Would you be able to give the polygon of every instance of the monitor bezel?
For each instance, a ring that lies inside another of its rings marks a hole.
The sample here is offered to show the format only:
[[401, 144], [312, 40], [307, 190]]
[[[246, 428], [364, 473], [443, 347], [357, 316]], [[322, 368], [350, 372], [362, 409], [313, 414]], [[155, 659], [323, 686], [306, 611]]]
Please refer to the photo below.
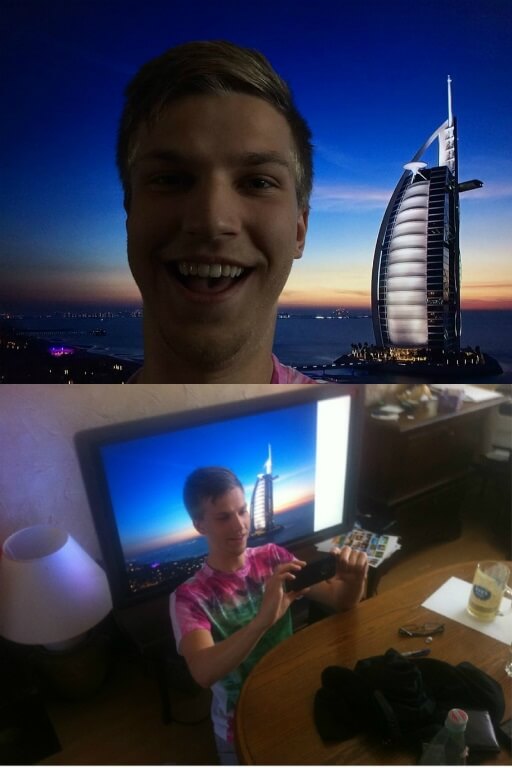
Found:
[[111, 590], [114, 608], [120, 609], [172, 591], [179, 584], [179, 580], [168, 581], [135, 593], [130, 590], [123, 551], [109, 490], [107, 478], [101, 458], [101, 448], [107, 444], [119, 443], [199, 426], [217, 421], [224, 421], [346, 395], [350, 396], [350, 420], [349, 427], [345, 495], [345, 516], [342, 522], [322, 531], [285, 543], [291, 550], [316, 543], [351, 529], [355, 520], [361, 446], [362, 420], [364, 401], [363, 385], [326, 384], [304, 387], [286, 392], [195, 408], [83, 430], [77, 433], [74, 440], [86, 492], [102, 555], [101, 564], [105, 569]]

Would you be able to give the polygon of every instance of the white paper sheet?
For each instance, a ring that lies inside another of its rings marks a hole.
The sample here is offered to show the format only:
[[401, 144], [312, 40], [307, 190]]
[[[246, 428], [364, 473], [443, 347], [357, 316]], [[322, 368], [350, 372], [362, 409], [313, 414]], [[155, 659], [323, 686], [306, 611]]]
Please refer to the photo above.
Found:
[[510, 599], [504, 597], [500, 606], [500, 612], [504, 615], [499, 615], [491, 622], [481, 622], [469, 615], [466, 609], [472, 584], [455, 577], [451, 577], [441, 587], [422, 603], [422, 606], [480, 632], [508, 645], [512, 644], [512, 612]]
[[491, 399], [500, 398], [502, 397], [501, 393], [486, 389], [476, 386], [464, 384], [460, 385], [454, 384], [435, 384], [431, 385], [431, 389], [438, 391], [453, 389], [457, 391], [463, 388], [464, 392], [464, 401], [469, 402], [479, 402]]

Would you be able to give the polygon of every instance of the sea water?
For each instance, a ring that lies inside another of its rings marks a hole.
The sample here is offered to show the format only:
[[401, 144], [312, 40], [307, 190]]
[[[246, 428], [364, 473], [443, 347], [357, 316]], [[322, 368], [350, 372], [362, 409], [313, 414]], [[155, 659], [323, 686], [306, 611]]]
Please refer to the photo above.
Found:
[[[375, 343], [371, 317], [350, 318], [346, 319], [310, 319], [294, 318], [278, 320], [274, 346], [274, 352], [282, 362], [290, 364], [310, 363], [323, 364], [351, 351], [351, 343]], [[482, 351], [498, 360], [505, 372], [512, 373], [512, 310], [500, 311], [467, 311], [462, 313], [462, 335], [461, 346], [481, 347]]]
[[[371, 316], [351, 317], [344, 319], [314, 319], [315, 310], [307, 310], [309, 317], [298, 316], [287, 319], [278, 319], [274, 347], [275, 353], [284, 364], [323, 364], [351, 351], [351, 343], [375, 343]], [[91, 318], [27, 317], [17, 322], [17, 328], [56, 332], [52, 338], [46, 331], [43, 338], [74, 346], [85, 347], [91, 352], [138, 360], [143, 359], [142, 319], [135, 317], [115, 317], [102, 320]], [[483, 351], [498, 360], [505, 372], [512, 373], [512, 311], [483, 311], [469, 310], [462, 313], [462, 346], [480, 346]], [[105, 336], [95, 336], [90, 333], [99, 329], [107, 331]]]

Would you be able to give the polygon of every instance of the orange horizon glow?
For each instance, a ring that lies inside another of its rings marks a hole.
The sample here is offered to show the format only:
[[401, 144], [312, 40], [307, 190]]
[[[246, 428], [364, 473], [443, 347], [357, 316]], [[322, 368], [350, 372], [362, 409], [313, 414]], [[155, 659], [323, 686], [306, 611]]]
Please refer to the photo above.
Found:
[[[160, 536], [156, 536], [146, 540], [142, 547], [139, 540], [134, 544], [125, 541], [125, 551], [128, 556], [136, 555], [189, 541], [202, 535], [191, 525], [178, 531]], [[314, 502], [314, 494], [307, 494], [302, 496], [291, 499], [281, 504], [279, 508], [273, 510], [276, 516], [287, 512], [291, 510], [295, 507]]]
[[[142, 301], [139, 291], [129, 274], [117, 269], [109, 271], [92, 273], [83, 279], [77, 279], [77, 275], [42, 276], [35, 287], [28, 279], [20, 284], [18, 275], [3, 282], [0, 303], [11, 305], [14, 296], [17, 302], [61, 305], [65, 304], [79, 306], [96, 307], [103, 305], [107, 308], [130, 306], [141, 307]], [[358, 271], [351, 272], [349, 281], [345, 276], [343, 288], [332, 287], [341, 283], [340, 273], [324, 271], [316, 283], [313, 274], [296, 276], [292, 275], [278, 302], [278, 309], [330, 309], [343, 308], [371, 312], [371, 295], [368, 275]], [[461, 291], [461, 308], [468, 310], [512, 310], [512, 281], [504, 269], [497, 270], [492, 281], [480, 269], [477, 273], [473, 273], [469, 280], [463, 277]], [[498, 279], [503, 272], [503, 280]]]
[[463, 309], [512, 309], [512, 283], [509, 275], [504, 275], [504, 279], [500, 282], [496, 280], [484, 282], [485, 278], [483, 277], [475, 282], [463, 281], [461, 289], [461, 305]]
[[[53, 304], [57, 309], [64, 305], [78, 309], [103, 309], [142, 308], [142, 300], [137, 290], [112, 292], [103, 290], [92, 293], [77, 291], [69, 291], [63, 287], [58, 298], [45, 291], [19, 293], [16, 297], [16, 302], [28, 304], [33, 302], [39, 305], [47, 303], [49, 307]], [[291, 299], [284, 292], [278, 304], [278, 311], [309, 310], [325, 310], [344, 309], [371, 313], [371, 303], [370, 296], [358, 299], [352, 296], [346, 298], [322, 294], [296, 295]], [[486, 296], [476, 290], [463, 290], [461, 297], [461, 310], [512, 310], [512, 290], [501, 286], [494, 292]], [[12, 295], [0, 296], [0, 312], [3, 304], [12, 305]]]
[[314, 503], [314, 494], [310, 492], [304, 495], [295, 497], [281, 503], [278, 509], [274, 507], [274, 513], [277, 515], [287, 512], [297, 506], [301, 506], [305, 504]]
[[[343, 271], [322, 269], [319, 275], [309, 268], [301, 273], [293, 271], [279, 301], [279, 307], [291, 309], [296, 307], [333, 309], [338, 308], [371, 311], [371, 276], [366, 268], [353, 267], [350, 271]], [[503, 261], [500, 254], [493, 271], [492, 278], [489, 280], [489, 268], [481, 265], [463, 268], [461, 287], [461, 308], [468, 310], [474, 309], [487, 310], [512, 310], [512, 273], [508, 265], [508, 259]]]
[[[340, 301], [338, 297], [330, 300], [323, 298], [306, 297], [303, 299], [296, 297], [294, 301], [287, 300], [284, 294], [279, 304], [279, 310], [308, 309], [319, 309], [332, 310], [340, 308], [351, 310], [363, 311], [366, 313], [371, 313], [371, 301], [369, 296], [367, 301], [362, 300], [358, 302], [351, 298], [347, 302]], [[475, 295], [461, 295], [461, 310], [512, 310], [512, 297], [509, 290], [508, 295], [495, 297], [491, 296], [484, 298], [478, 293]], [[507, 293], [504, 289], [502, 293]]]
[[142, 548], [139, 540], [131, 544], [127, 540], [125, 543], [125, 549], [127, 554], [138, 554], [142, 552], [150, 551], [187, 541], [200, 535], [191, 523], [190, 525], [182, 529], [176, 531], [170, 534], [166, 533], [160, 536], [156, 536], [146, 539]]
[[[68, 308], [72, 307], [77, 310], [97, 310], [101, 308], [104, 311], [129, 308], [142, 309], [142, 300], [137, 291], [115, 294], [104, 292], [99, 292], [92, 295], [75, 292], [71, 294], [63, 291], [57, 299], [39, 291], [36, 295], [28, 292], [16, 297], [17, 303], [30, 303], [54, 305], [57, 310], [64, 305]], [[371, 299], [357, 301], [353, 298], [343, 300], [338, 297], [313, 296], [295, 297], [291, 301], [284, 293], [278, 304], [278, 311], [311, 310], [327, 310], [343, 309], [363, 312], [367, 315], [371, 313]], [[483, 310], [512, 311], [512, 295], [484, 297], [480, 294], [472, 295], [464, 291], [461, 300], [461, 310]], [[0, 312], [3, 304], [12, 305], [12, 297], [0, 297]]]

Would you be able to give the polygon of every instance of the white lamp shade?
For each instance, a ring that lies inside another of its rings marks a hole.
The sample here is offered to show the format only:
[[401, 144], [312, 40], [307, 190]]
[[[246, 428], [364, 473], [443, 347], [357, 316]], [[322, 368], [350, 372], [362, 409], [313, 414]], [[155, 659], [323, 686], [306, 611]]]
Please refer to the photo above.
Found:
[[23, 644], [46, 644], [60, 643], [81, 635], [102, 620], [112, 608], [111, 594], [105, 572], [66, 531], [52, 526], [38, 525], [15, 532], [4, 543], [0, 560], [0, 635], [12, 641]]

